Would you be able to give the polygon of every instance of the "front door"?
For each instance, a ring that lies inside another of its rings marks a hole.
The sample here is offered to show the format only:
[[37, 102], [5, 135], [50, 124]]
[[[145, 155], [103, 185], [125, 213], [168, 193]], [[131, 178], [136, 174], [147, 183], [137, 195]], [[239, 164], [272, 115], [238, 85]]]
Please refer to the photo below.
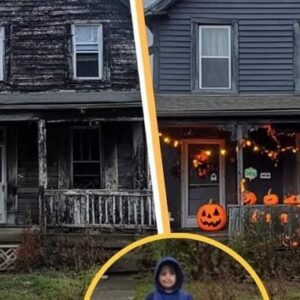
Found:
[[5, 130], [2, 128], [0, 128], [0, 224], [6, 223], [6, 188], [7, 184], [6, 179], [6, 153], [5, 134]]
[[225, 187], [224, 183], [225, 179], [224, 172], [224, 141], [210, 139], [204, 140], [187, 140], [182, 142], [182, 224], [183, 227], [197, 227], [196, 216], [199, 207], [203, 204], [208, 203], [210, 199], [213, 199], [214, 203], [219, 203], [225, 206]]

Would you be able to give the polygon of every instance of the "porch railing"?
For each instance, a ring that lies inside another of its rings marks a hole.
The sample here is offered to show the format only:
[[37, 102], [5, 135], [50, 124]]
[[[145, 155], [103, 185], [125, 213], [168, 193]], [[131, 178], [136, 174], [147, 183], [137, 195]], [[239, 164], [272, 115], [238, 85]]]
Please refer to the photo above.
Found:
[[46, 190], [45, 195], [46, 221], [48, 226], [72, 226], [76, 227], [85, 226], [122, 227], [151, 227], [155, 226], [155, 212], [153, 203], [152, 192], [143, 190], [135, 191], [124, 191], [102, 190], [84, 190], [74, 189], [72, 190]]
[[282, 205], [273, 206], [257, 205], [248, 206], [242, 205], [228, 205], [228, 230], [229, 238], [231, 239], [247, 230], [247, 226], [254, 225], [265, 231], [282, 246], [300, 246], [300, 206]]

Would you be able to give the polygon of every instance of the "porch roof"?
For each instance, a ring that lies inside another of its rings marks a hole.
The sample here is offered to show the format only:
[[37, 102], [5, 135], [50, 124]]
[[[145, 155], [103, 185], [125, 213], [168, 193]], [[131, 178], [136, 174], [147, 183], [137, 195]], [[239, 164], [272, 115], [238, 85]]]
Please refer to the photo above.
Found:
[[237, 116], [275, 116], [296, 115], [300, 115], [300, 95], [229, 95], [216, 95], [164, 94], [157, 94], [156, 96], [157, 112], [159, 117], [196, 117]]
[[28, 93], [22, 93], [0, 94], [0, 109], [18, 109], [16, 110], [25, 109], [25, 110], [32, 109], [49, 109], [70, 108], [74, 109], [79, 108], [118, 108], [141, 107], [141, 101], [140, 92], [136, 91], [126, 91], [122, 92], [116, 91], [86, 92], [78, 92], [63, 91], [59, 92]]

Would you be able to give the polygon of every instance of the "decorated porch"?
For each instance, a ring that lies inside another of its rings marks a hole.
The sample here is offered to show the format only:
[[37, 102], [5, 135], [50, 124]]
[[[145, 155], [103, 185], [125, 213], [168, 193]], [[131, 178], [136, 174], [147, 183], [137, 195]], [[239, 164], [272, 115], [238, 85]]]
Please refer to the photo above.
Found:
[[[256, 223], [268, 221], [266, 229], [278, 239], [280, 245], [290, 245], [290, 240], [294, 240], [294, 235], [300, 232], [298, 217], [300, 210], [297, 206], [300, 202], [300, 156], [299, 139], [300, 125], [297, 120], [265, 120], [261, 119], [237, 120], [230, 121], [225, 119], [218, 121], [207, 120], [177, 121], [160, 122], [161, 141], [170, 212], [174, 219], [174, 228], [190, 228], [197, 227], [196, 215], [199, 207], [213, 198], [213, 202], [222, 205], [227, 211], [228, 222], [225, 228], [230, 238], [242, 233], [247, 222], [253, 224], [253, 220], [248, 215], [257, 215]], [[249, 203], [245, 202], [246, 195], [255, 195], [255, 203]], [[277, 199], [274, 203], [264, 201], [268, 196]], [[287, 216], [283, 224], [281, 216]], [[285, 240], [281, 244], [281, 239]]]

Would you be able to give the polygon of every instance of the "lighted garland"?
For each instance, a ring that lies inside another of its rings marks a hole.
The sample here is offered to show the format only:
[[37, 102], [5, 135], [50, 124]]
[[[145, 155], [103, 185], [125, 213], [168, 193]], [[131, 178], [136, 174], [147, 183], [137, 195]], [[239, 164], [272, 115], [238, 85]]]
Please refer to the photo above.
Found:
[[[293, 146], [289, 146], [283, 147], [278, 143], [276, 141], [277, 147], [277, 148], [273, 150], [268, 149], [265, 147], [260, 145], [253, 141], [249, 139], [245, 139], [247, 140], [242, 140], [240, 144], [243, 148], [251, 148], [254, 153], [259, 153], [267, 155], [270, 159], [276, 161], [281, 153], [287, 152], [289, 151], [295, 154], [299, 152], [300, 151], [299, 147]], [[159, 134], [159, 135], [162, 141], [166, 144], [175, 148], [177, 148], [182, 144], [180, 140], [176, 139], [164, 134], [160, 133]], [[227, 152], [227, 150], [225, 149], [220, 149], [220, 154], [224, 156]], [[290, 133], [286, 135], [291, 137], [295, 135], [295, 133]], [[282, 135], [280, 132], [278, 135]], [[207, 151], [211, 151], [209, 150], [204, 150]]]

